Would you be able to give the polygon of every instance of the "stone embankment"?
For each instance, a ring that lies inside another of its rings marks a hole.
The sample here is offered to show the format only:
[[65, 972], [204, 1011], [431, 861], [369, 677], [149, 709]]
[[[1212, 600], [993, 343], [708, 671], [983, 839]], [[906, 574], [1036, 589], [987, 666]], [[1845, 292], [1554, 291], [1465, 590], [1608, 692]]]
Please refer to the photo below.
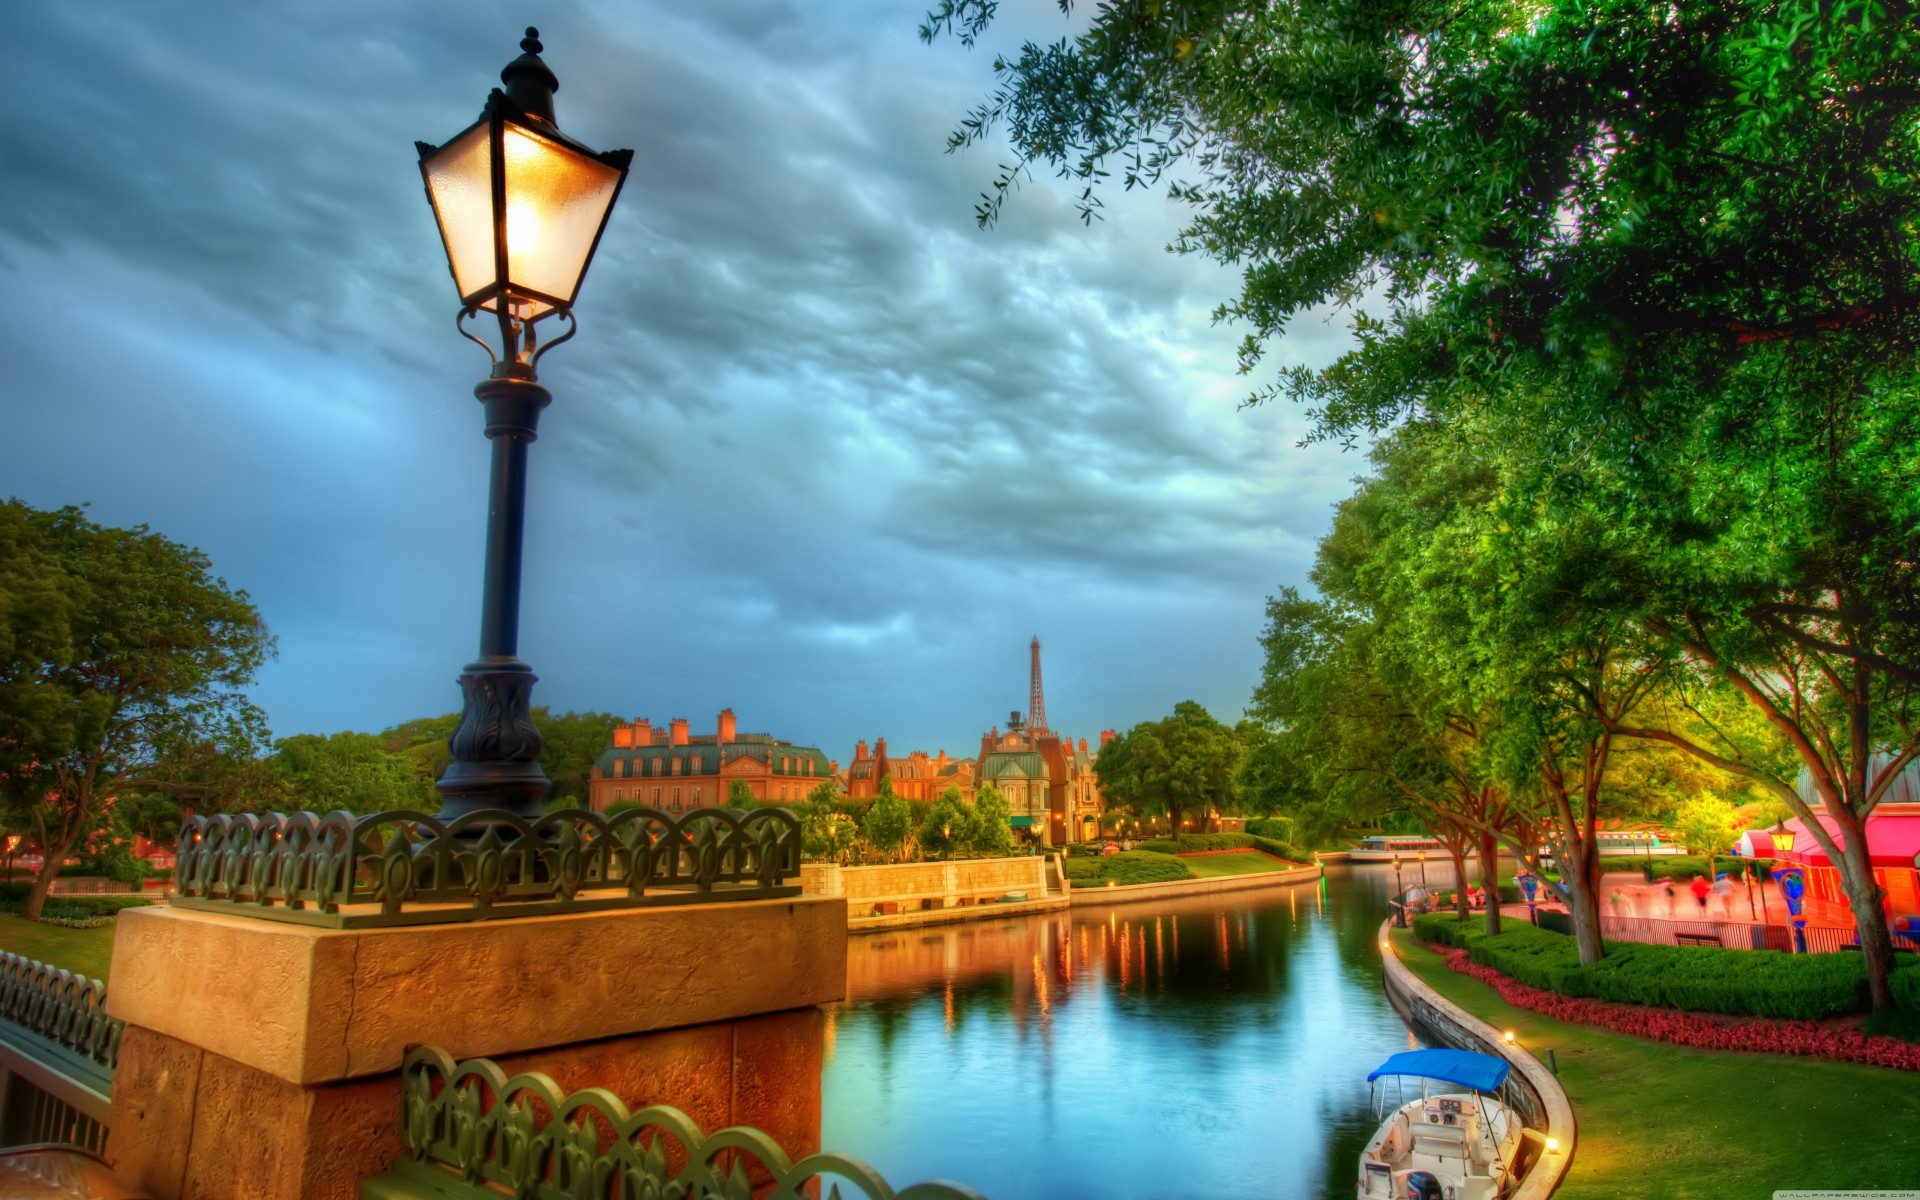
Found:
[[1553, 1194], [1570, 1168], [1578, 1133], [1570, 1101], [1554, 1074], [1522, 1047], [1505, 1042], [1501, 1032], [1434, 991], [1402, 964], [1391, 947], [1391, 921], [1382, 924], [1379, 937], [1382, 952], [1385, 992], [1396, 1009], [1430, 1041], [1460, 1049], [1505, 1057], [1514, 1067], [1514, 1106], [1528, 1123], [1529, 1133], [1558, 1144], [1555, 1150], [1538, 1154], [1512, 1200], [1545, 1200]]
[[1315, 866], [1300, 866], [1267, 872], [1221, 877], [1125, 885], [1107, 885], [1074, 887], [1070, 893], [1071, 904], [1075, 907], [1106, 905], [1187, 897], [1276, 886], [1318, 882], [1322, 869]]
[[803, 863], [801, 881], [804, 895], [846, 898], [849, 929], [859, 931], [1002, 917], [1067, 908], [1069, 898], [1057, 887], [1049, 892], [1050, 865], [1040, 855], [1002, 858], [862, 866]]

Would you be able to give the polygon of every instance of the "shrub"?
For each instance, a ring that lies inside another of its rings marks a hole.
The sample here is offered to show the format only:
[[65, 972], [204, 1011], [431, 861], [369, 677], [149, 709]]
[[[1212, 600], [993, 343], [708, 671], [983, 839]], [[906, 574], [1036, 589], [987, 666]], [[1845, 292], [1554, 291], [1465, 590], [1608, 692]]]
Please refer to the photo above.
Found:
[[1108, 883], [1125, 884], [1161, 882], [1194, 878], [1186, 864], [1169, 854], [1145, 850], [1134, 850], [1100, 858], [1069, 858], [1066, 862], [1068, 879], [1077, 887], [1099, 887]]
[[1147, 883], [1189, 879], [1195, 878], [1187, 865], [1171, 855], [1142, 850], [1134, 850], [1103, 858], [1104, 869], [1103, 878], [1119, 884]]
[[[118, 913], [125, 908], [153, 906], [154, 900], [141, 896], [74, 896], [50, 895], [43, 905], [40, 919], [48, 924], [79, 928], [93, 928], [112, 924]], [[23, 908], [26, 888], [22, 884], [14, 895], [15, 885], [0, 885], [0, 914], [17, 915]]]
[[1065, 864], [1066, 878], [1076, 885], [1095, 882], [1101, 878], [1103, 869], [1103, 860], [1097, 857], [1069, 856]]
[[1848, 954], [1790, 955], [1783, 952], [1670, 946], [1635, 943], [1607, 943], [1607, 956], [1590, 966], [1581, 967], [1573, 938], [1511, 921], [1498, 936], [1488, 937], [1477, 919], [1463, 923], [1449, 913], [1416, 916], [1415, 929], [1419, 937], [1466, 949], [1472, 961], [1500, 972], [1523, 984], [1562, 995], [1694, 1011], [1799, 1019], [1819, 1019], [1867, 1008], [1865, 965], [1860, 956]]
[[[1707, 859], [1702, 856], [1668, 856], [1639, 860], [1638, 867], [1649, 883], [1665, 879], [1690, 880], [1695, 875], [1708, 875]], [[1757, 877], [1762, 880], [1770, 877], [1771, 859], [1753, 859], [1719, 854], [1714, 861], [1715, 873], [1736, 873], [1747, 866], [1757, 867]]]
[[1292, 820], [1284, 817], [1262, 817], [1248, 819], [1245, 824], [1245, 831], [1250, 835], [1266, 838], [1283, 843], [1291, 843], [1294, 833]]

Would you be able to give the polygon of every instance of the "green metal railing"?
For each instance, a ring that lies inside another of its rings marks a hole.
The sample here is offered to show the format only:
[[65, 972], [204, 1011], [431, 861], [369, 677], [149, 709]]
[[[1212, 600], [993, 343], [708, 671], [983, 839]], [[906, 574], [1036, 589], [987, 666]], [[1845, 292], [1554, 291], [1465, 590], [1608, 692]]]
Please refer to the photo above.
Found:
[[420, 812], [203, 815], [182, 823], [175, 874], [176, 905], [340, 928], [393, 926], [693, 902], [765, 899], [798, 895], [801, 837], [798, 822], [787, 809], [699, 809], [679, 816], [641, 807], [612, 815], [566, 808], [529, 820], [504, 811], [477, 811], [446, 823]]
[[478, 1200], [507, 1194], [526, 1200], [805, 1200], [824, 1195], [825, 1200], [985, 1200], [976, 1191], [949, 1183], [923, 1183], [896, 1192], [873, 1168], [854, 1158], [833, 1154], [812, 1154], [795, 1163], [767, 1133], [739, 1126], [705, 1134], [682, 1110], [661, 1105], [630, 1112], [618, 1098], [598, 1087], [563, 1096], [552, 1078], [536, 1072], [508, 1077], [497, 1064], [482, 1058], [458, 1063], [436, 1047], [411, 1050], [403, 1065], [400, 1137], [408, 1156], [387, 1174], [361, 1183], [360, 1200]]
[[9, 953], [0, 953], [0, 1145], [13, 1146], [44, 1143], [71, 1144], [99, 1156], [105, 1147], [113, 1075], [124, 1025], [105, 1014], [106, 985], [98, 980]]

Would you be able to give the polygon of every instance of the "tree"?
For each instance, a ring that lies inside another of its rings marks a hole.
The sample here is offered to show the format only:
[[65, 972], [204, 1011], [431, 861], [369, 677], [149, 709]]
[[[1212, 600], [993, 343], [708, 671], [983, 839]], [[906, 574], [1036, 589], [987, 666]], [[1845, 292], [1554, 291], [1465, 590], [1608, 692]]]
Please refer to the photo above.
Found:
[[812, 789], [803, 800], [794, 806], [793, 811], [801, 826], [803, 854], [816, 860], [839, 862], [844, 860], [859, 831], [859, 823], [841, 810], [839, 793], [832, 781], [823, 781]]
[[51, 609], [39, 614], [17, 601], [0, 602], [0, 726], [0, 776], [10, 802], [24, 809], [44, 863], [23, 904], [22, 916], [36, 920], [60, 863], [100, 824], [109, 797], [166, 785], [148, 769], [182, 746], [210, 742], [239, 757], [250, 757], [265, 724], [242, 691], [273, 650], [274, 642], [248, 596], [212, 574], [207, 555], [141, 527], [129, 530], [97, 526], [75, 507], [45, 513], [11, 500], [0, 507], [0, 578]]
[[626, 722], [611, 713], [569, 711], [556, 715], [543, 706], [532, 709], [532, 716], [544, 741], [539, 763], [553, 782], [550, 800], [574, 799], [584, 802], [589, 797], [591, 772], [601, 755], [612, 746], [613, 730]]
[[911, 832], [911, 811], [907, 803], [893, 791], [890, 776], [883, 776], [874, 801], [867, 811], [861, 825], [862, 831], [869, 845], [885, 859], [889, 859], [900, 850]]
[[1242, 750], [1232, 730], [1211, 717], [1202, 706], [1192, 701], [1181, 701], [1170, 716], [1154, 723], [1143, 723], [1103, 746], [1093, 765], [1097, 778], [1109, 797], [1148, 817], [1167, 816], [1172, 835], [1178, 837], [1184, 814], [1197, 814], [1203, 822], [1215, 810], [1229, 810], [1233, 803], [1234, 775]]
[[986, 784], [976, 792], [973, 804], [975, 819], [972, 830], [972, 850], [975, 855], [981, 857], [1003, 856], [1011, 853], [1013, 847], [1010, 806], [1004, 794], [991, 784]]
[[974, 807], [966, 803], [957, 787], [950, 786], [936, 798], [919, 827], [918, 842], [923, 853], [929, 857], [948, 858], [970, 849], [979, 838], [977, 827], [979, 818]]
[[1738, 839], [1733, 808], [1723, 800], [1715, 796], [1703, 795], [1688, 801], [1675, 815], [1673, 828], [1690, 852], [1703, 855], [1708, 859], [1708, 875], [1712, 877], [1715, 857], [1729, 850]]
[[751, 786], [744, 781], [736, 779], [728, 782], [726, 804], [727, 808], [751, 810], [759, 807], [759, 801], [754, 797]]
[[277, 740], [269, 765], [275, 779], [286, 790], [292, 807], [320, 813], [344, 811], [361, 814], [418, 808], [429, 793], [423, 794], [420, 779], [402, 759], [388, 753], [383, 737], [367, 733], [343, 732], [330, 735], [298, 734]]
[[[1100, 5], [1085, 33], [994, 61], [999, 84], [948, 139], [950, 151], [978, 143], [1003, 126], [1015, 156], [976, 211], [987, 226], [1030, 165], [1045, 165], [1081, 187], [1082, 213], [1091, 217], [1112, 168], [1129, 189], [1190, 171], [1171, 191], [1194, 215], [1173, 247], [1240, 268], [1241, 291], [1219, 314], [1249, 325], [1242, 370], [1306, 308], [1368, 296], [1389, 315], [1357, 321], [1362, 345], [1332, 371], [1290, 370], [1258, 395], [1289, 393], [1317, 403], [1322, 433], [1378, 430], [1452, 396], [1426, 386], [1432, 378], [1542, 371], [1576, 386], [1560, 399], [1626, 438], [1663, 415], [1637, 404], [1647, 388], [1687, 382], [1775, 345], [1841, 342], [1907, 372], [1920, 326], [1920, 190], [1912, 186], [1920, 160], [1911, 135], [1920, 101], [1920, 54], [1910, 13], [1873, 4], [1830, 6], [1807, 0], [1555, 0], [1523, 10], [1498, 0], [1252, 5], [1219, 0], [1117, 0]], [[996, 0], [940, 0], [920, 30], [927, 42], [948, 34], [969, 46], [995, 16]]]

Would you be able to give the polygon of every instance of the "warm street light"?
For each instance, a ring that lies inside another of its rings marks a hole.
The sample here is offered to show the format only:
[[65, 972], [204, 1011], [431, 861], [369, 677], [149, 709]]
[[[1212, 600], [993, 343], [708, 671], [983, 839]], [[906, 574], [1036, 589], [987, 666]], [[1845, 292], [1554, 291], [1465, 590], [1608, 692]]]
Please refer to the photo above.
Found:
[[1798, 834], [1793, 831], [1786, 829], [1783, 822], [1777, 824], [1771, 838], [1782, 855], [1792, 852]]
[[[501, 809], [536, 818], [551, 784], [538, 763], [543, 741], [529, 714], [533, 670], [516, 657], [528, 446], [536, 438], [538, 417], [552, 395], [535, 381], [538, 357], [574, 333], [572, 305], [628, 170], [632, 151], [595, 152], [558, 131], [551, 102], [559, 81], [541, 59], [537, 30], [528, 27], [521, 54], [500, 73], [505, 90], [493, 89], [479, 120], [441, 147], [419, 142], [420, 167], [461, 303], [457, 326], [493, 357], [491, 376], [474, 388], [485, 409], [485, 432], [493, 447], [479, 659], [459, 677], [465, 699], [461, 722], [449, 741], [452, 763], [438, 783], [445, 821], [482, 809]], [[495, 314], [499, 347], [467, 330], [465, 321], [483, 311]], [[539, 345], [538, 322], [564, 316], [568, 331]]]
[[1417, 856], [1420, 867], [1421, 879], [1421, 888], [1425, 891], [1428, 887], [1427, 877], [1425, 873], [1425, 865], [1427, 857], [1427, 852], [1421, 849]]
[[1401, 859], [1396, 855], [1391, 859], [1395, 876], [1395, 893], [1397, 905], [1396, 917], [1398, 925], [1403, 928], [1407, 926], [1406, 900], [1401, 878]]

